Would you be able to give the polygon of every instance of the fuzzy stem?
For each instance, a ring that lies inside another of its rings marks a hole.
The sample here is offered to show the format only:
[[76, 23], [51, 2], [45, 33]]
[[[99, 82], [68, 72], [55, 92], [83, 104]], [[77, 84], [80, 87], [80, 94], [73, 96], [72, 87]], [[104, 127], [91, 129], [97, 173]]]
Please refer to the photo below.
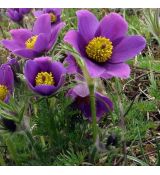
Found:
[[93, 142], [95, 143], [96, 142], [97, 134], [97, 130], [98, 132], [97, 128], [96, 113], [96, 102], [95, 98], [94, 83], [92, 79], [92, 83], [88, 85], [90, 94], [90, 99], [91, 109], [92, 119], [92, 123], [93, 137]]
[[92, 118], [92, 122], [93, 138], [93, 142], [95, 143], [97, 138], [98, 130], [96, 116], [96, 105], [95, 94], [95, 90], [94, 79], [90, 76], [86, 66], [83, 60], [77, 52], [78, 51], [74, 50], [66, 49], [71, 52], [80, 68], [86, 80], [89, 90], [91, 111]]

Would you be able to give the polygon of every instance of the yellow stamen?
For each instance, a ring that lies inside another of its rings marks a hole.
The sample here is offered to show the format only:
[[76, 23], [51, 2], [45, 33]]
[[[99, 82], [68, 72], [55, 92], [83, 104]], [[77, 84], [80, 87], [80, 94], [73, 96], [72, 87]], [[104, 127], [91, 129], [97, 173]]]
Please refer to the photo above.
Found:
[[35, 36], [33, 36], [26, 41], [25, 44], [26, 48], [29, 49], [33, 49], [38, 37], [36, 34]]
[[86, 52], [89, 58], [97, 62], [102, 63], [106, 62], [107, 60], [111, 58], [113, 48], [112, 41], [111, 43], [110, 39], [103, 37], [94, 37], [96, 38], [92, 39], [86, 47]]
[[0, 100], [3, 101], [4, 101], [8, 93], [8, 88], [4, 85], [0, 85]]
[[55, 14], [53, 13], [49, 13], [49, 14], [51, 18], [51, 22], [54, 23], [57, 21], [57, 18]]
[[41, 72], [37, 74], [36, 79], [35, 77], [36, 86], [39, 85], [54, 85], [55, 83], [54, 78], [51, 72], [50, 73], [46, 72]]

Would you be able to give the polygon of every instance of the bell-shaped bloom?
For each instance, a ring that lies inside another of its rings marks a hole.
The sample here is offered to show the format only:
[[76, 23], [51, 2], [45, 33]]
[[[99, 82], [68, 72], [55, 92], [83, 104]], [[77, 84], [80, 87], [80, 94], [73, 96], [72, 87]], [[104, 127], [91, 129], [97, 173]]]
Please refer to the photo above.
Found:
[[[70, 97], [73, 101], [72, 105], [73, 109], [77, 109], [81, 111], [84, 116], [91, 121], [92, 120], [91, 109], [90, 100], [89, 91], [87, 85], [88, 84], [83, 83], [76, 85], [76, 86], [68, 91], [67, 96]], [[113, 109], [113, 105], [110, 99], [107, 97], [98, 92], [95, 92], [96, 104], [96, 111], [97, 121], [98, 121], [106, 114], [112, 111]]]
[[58, 8], [45, 8], [42, 10], [38, 10], [34, 12], [34, 16], [38, 18], [40, 16], [43, 14], [47, 14], [46, 13], [50, 15], [51, 19], [51, 25], [53, 26], [61, 22], [61, 17], [62, 9]]
[[[73, 46], [79, 53], [84, 61], [91, 76], [94, 77], [110, 78], [113, 77], [128, 78], [130, 74], [130, 67], [125, 62], [134, 57], [142, 51], [145, 47], [146, 43], [145, 39], [141, 36], [137, 35], [133, 35], [129, 36], [127, 34], [128, 29], [128, 25], [124, 18], [119, 15], [115, 13], [111, 13], [107, 15], [100, 21], [90, 12], [86, 10], [80, 10], [76, 12], [78, 20], [78, 30], [70, 30], [65, 36], [63, 40]], [[66, 61], [69, 67], [68, 69], [71, 70], [71, 73], [78, 71], [77, 65], [72, 56], [68, 54]]]
[[3, 64], [5, 65], [1, 65], [0, 68], [0, 100], [6, 102], [6, 104], [9, 100], [10, 96], [13, 92], [14, 84], [14, 77], [11, 67], [9, 65]]
[[4, 64], [9, 65], [12, 69], [12, 70], [16, 71], [16, 72], [20, 70], [20, 66], [16, 58], [9, 58], [11, 57], [7, 58], [7, 62]]
[[45, 52], [49, 51], [53, 46], [55, 44], [59, 33], [64, 26], [64, 24], [63, 22], [58, 24], [53, 28], [51, 28], [50, 17], [50, 15], [46, 14], [42, 15], [35, 21], [32, 31], [27, 29], [15, 29], [10, 31], [12, 38], [11, 40], [2, 40], [1, 42], [3, 45], [4, 46], [15, 54], [22, 57], [32, 59], [40, 56]]
[[13, 21], [15, 22], [19, 22], [22, 21], [23, 18], [25, 14], [29, 13], [31, 9], [29, 8], [11, 8], [7, 9], [7, 12], [6, 13], [9, 18]]
[[36, 58], [33, 60], [28, 60], [25, 65], [24, 70], [24, 75], [30, 88], [35, 92], [43, 96], [47, 96], [51, 95], [57, 91], [63, 84], [65, 77], [66, 70], [63, 65], [62, 63], [55, 61], [51, 61], [53, 60], [49, 57], [38, 57], [40, 58]]
[[18, 79], [16, 73], [19, 73], [20, 71], [20, 66], [17, 59], [15, 58], [7, 58], [7, 63], [6, 61], [5, 65], [9, 65], [11, 68], [13, 72], [15, 82], [18, 82]]

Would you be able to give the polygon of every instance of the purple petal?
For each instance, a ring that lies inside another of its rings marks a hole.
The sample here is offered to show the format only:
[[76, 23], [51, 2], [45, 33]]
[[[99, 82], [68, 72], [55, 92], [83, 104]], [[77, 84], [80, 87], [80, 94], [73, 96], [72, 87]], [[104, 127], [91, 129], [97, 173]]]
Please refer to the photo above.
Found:
[[19, 43], [23, 45], [24, 45], [25, 42], [31, 37], [32, 37], [32, 32], [30, 30], [26, 29], [13, 29], [15, 30], [11, 30], [10, 32], [12, 36], [13, 39]]
[[88, 87], [86, 83], [82, 83], [77, 85], [73, 88], [73, 94], [74, 92], [77, 96], [84, 97], [85, 97], [89, 95], [89, 91]]
[[57, 84], [58, 84], [63, 74], [64, 75], [66, 73], [66, 69], [64, 67], [62, 63], [55, 61], [52, 63], [52, 70], [51, 71], [54, 77], [56, 85]]
[[1, 64], [0, 71], [0, 84], [2, 84], [6, 86], [10, 91], [11, 93], [13, 91], [14, 77], [11, 67], [9, 65], [3, 64], [2, 66]]
[[119, 77], [120, 78], [128, 78], [130, 75], [130, 68], [127, 64], [123, 63], [115, 64], [110, 63], [106, 63], [106, 65], [104, 67], [106, 71], [104, 73], [100, 75], [100, 77], [105, 78]]
[[97, 92], [96, 93], [96, 108], [97, 116], [97, 120], [99, 120], [107, 113], [111, 112], [113, 109], [113, 104], [109, 98], [108, 97], [101, 94]]
[[44, 14], [42, 10], [38, 10], [34, 12], [33, 13], [36, 18], [37, 18], [41, 16], [43, 14]]
[[89, 73], [92, 78], [96, 78], [101, 77], [101, 75], [105, 72], [105, 68], [101, 65], [98, 64], [91, 61], [87, 58], [84, 58], [87, 68], [87, 69]]
[[31, 10], [31, 8], [19, 8], [19, 12], [22, 14], [26, 14], [30, 12]]
[[80, 33], [74, 30], [70, 30], [69, 33], [68, 31], [64, 38], [64, 41], [70, 44], [71, 45], [83, 56], [85, 55], [85, 47], [87, 44], [85, 40], [83, 38]]
[[57, 87], [53, 86], [45, 85], [38, 85], [40, 86], [35, 86], [34, 89], [34, 91], [41, 95], [46, 96], [47, 96], [51, 95], [57, 91]]
[[61, 15], [62, 11], [62, 9], [60, 8], [46, 8], [42, 10], [44, 11], [42, 12], [47, 13], [52, 13], [53, 12], [56, 16]]
[[93, 13], [92, 13], [87, 10], [80, 10], [76, 12], [78, 20], [78, 30], [83, 37], [86, 41], [88, 43], [94, 36], [99, 24], [99, 22]]
[[[83, 58], [85, 64], [86, 64], [87, 69], [89, 73], [92, 78], [96, 78], [101, 77], [101, 76], [106, 70], [104, 66], [97, 64], [93, 62], [87, 58], [82, 57], [82, 60]], [[67, 69], [67, 73], [73, 74], [76, 73], [80, 73], [80, 74], [82, 73], [80, 69], [76, 63], [74, 57], [70, 55], [66, 58], [65, 62], [66, 60], [66, 63], [68, 63]]]
[[15, 40], [3, 40], [2, 39], [1, 44], [9, 50], [11, 51], [15, 51], [13, 50], [24, 48], [24, 46], [23, 45], [19, 45]]
[[9, 18], [15, 22], [19, 22], [23, 19], [23, 15], [16, 10], [12, 8], [9, 9], [8, 8], [6, 13]]
[[38, 65], [39, 69], [43, 72], [52, 72], [52, 61], [51, 57], [38, 57], [40, 58], [35, 58], [34, 60]]
[[79, 69], [78, 65], [75, 60], [73, 56], [69, 54], [66, 58], [64, 64], [67, 64], [66, 71], [67, 69], [67, 73], [72, 74], [76, 74], [74, 73], [80, 72], [80, 67]]
[[35, 79], [39, 71], [39, 68], [37, 63], [33, 60], [28, 60], [25, 65], [24, 68], [24, 74], [28, 82], [33, 86], [35, 86]]
[[19, 50], [14, 50], [14, 52], [13, 53], [19, 56], [26, 58], [32, 59], [40, 55], [39, 54], [39, 53], [31, 49], [17, 49]]
[[58, 37], [58, 35], [63, 27], [66, 25], [64, 24], [66, 23], [62, 22], [58, 24], [53, 27], [51, 32], [51, 36], [49, 44], [47, 48], [47, 50], [50, 50], [52, 48], [56, 41]]
[[49, 35], [50, 35], [51, 31], [51, 27], [50, 16], [47, 14], [43, 14], [45, 15], [40, 15], [42, 16], [38, 17], [34, 24], [33, 31], [34, 34], [37, 35], [41, 33], [45, 33]]
[[47, 38], [49, 37], [44, 34], [39, 34], [35, 44], [34, 46], [34, 50], [38, 52], [46, 51], [45, 50], [48, 44], [48, 40], [50, 40]]
[[119, 15], [120, 14], [114, 13], [110, 13], [110, 14], [104, 17], [100, 22], [99, 28], [98, 29], [96, 33], [96, 35], [101, 36], [103, 36], [110, 39], [112, 41], [113, 41], [121, 37], [125, 36], [128, 30], [128, 25], [124, 18]]
[[111, 63], [117, 63], [124, 62], [134, 57], [138, 54], [144, 49], [146, 44], [146, 40], [141, 36], [129, 36], [122, 39], [122, 40], [113, 50], [113, 54], [110, 60]]
[[[113, 105], [110, 99], [103, 95], [97, 92], [95, 93], [96, 101], [96, 113], [97, 121], [98, 121], [106, 114], [113, 110]], [[92, 121], [92, 117], [90, 103], [89, 96], [88, 98], [88, 102], [87, 104], [85, 99], [84, 102], [79, 104], [78, 103], [78, 107], [82, 112], [85, 116], [87, 118], [91, 121]]]
[[[66, 95], [72, 98], [73, 102], [72, 106], [75, 108], [78, 108], [84, 115], [87, 118], [91, 121], [92, 120], [91, 109], [90, 102], [89, 91], [87, 85], [88, 84], [82, 83], [69, 90], [68, 94]], [[98, 121], [105, 115], [103, 114], [109, 113], [112, 109], [113, 111], [113, 105], [110, 99], [107, 97], [97, 92], [95, 92], [96, 103], [96, 107], [97, 121]]]

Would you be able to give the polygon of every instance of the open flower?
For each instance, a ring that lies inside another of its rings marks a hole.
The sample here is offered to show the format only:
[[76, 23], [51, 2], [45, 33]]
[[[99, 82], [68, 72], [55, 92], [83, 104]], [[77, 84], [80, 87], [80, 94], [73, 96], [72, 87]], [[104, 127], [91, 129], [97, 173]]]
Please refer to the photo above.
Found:
[[[63, 40], [73, 46], [80, 54], [86, 65], [89, 72], [92, 77], [98, 77], [107, 78], [116, 77], [127, 78], [130, 74], [130, 70], [129, 66], [125, 62], [140, 53], [144, 48], [146, 43], [145, 39], [141, 36], [136, 35], [130, 36], [127, 35], [128, 25], [124, 18], [122, 18], [119, 14], [111, 13], [103, 18], [100, 22], [97, 19], [92, 13], [86, 10], [77, 10], [78, 26], [78, 30], [70, 30], [65, 36]], [[73, 59], [74, 59], [70, 54], [66, 60], [69, 67], [74, 66], [78, 66]], [[68, 68], [71, 70], [76, 72], [77, 68]]]
[[14, 78], [12, 70], [10, 66], [8, 65], [4, 65], [6, 64], [0, 66], [0, 100], [6, 102], [10, 101], [9, 100], [10, 95], [13, 93], [14, 82]]
[[49, 57], [39, 57], [41, 58], [36, 58], [33, 60], [28, 60], [25, 65], [24, 70], [24, 74], [28, 84], [31, 89], [35, 92], [39, 94], [44, 96], [48, 96], [56, 92], [62, 85], [63, 84], [66, 71], [62, 63], [55, 61], [51, 61], [53, 60]]
[[24, 15], [25, 14], [29, 13], [31, 9], [29, 8], [11, 8], [7, 9], [7, 13], [6, 11], [8, 17], [15, 22], [19, 22], [23, 19]]
[[50, 15], [51, 19], [51, 25], [53, 26], [61, 22], [61, 17], [62, 9], [58, 8], [45, 8], [42, 10], [38, 10], [34, 12], [34, 16], [37, 17], [41, 16], [42, 14], [46, 14], [46, 13]]
[[64, 22], [60, 23], [53, 28], [51, 30], [50, 15], [46, 14], [45, 14], [43, 15], [42, 15], [36, 20], [32, 31], [31, 31], [27, 29], [19, 29], [11, 30], [10, 32], [12, 36], [12, 40], [2, 40], [1, 42], [4, 46], [15, 54], [23, 57], [32, 59], [41, 55], [45, 52], [49, 51], [55, 43], [57, 39], [58, 35], [60, 31], [64, 26]]
[[[76, 85], [74, 88], [70, 89], [66, 96], [68, 96], [73, 100], [72, 107], [79, 110], [83, 113], [85, 117], [91, 121], [92, 119], [90, 103], [89, 91], [87, 85], [88, 84], [83, 83]], [[98, 92], [95, 92], [96, 104], [96, 111], [97, 121], [98, 121], [106, 114], [113, 110], [113, 105], [110, 99]]]

